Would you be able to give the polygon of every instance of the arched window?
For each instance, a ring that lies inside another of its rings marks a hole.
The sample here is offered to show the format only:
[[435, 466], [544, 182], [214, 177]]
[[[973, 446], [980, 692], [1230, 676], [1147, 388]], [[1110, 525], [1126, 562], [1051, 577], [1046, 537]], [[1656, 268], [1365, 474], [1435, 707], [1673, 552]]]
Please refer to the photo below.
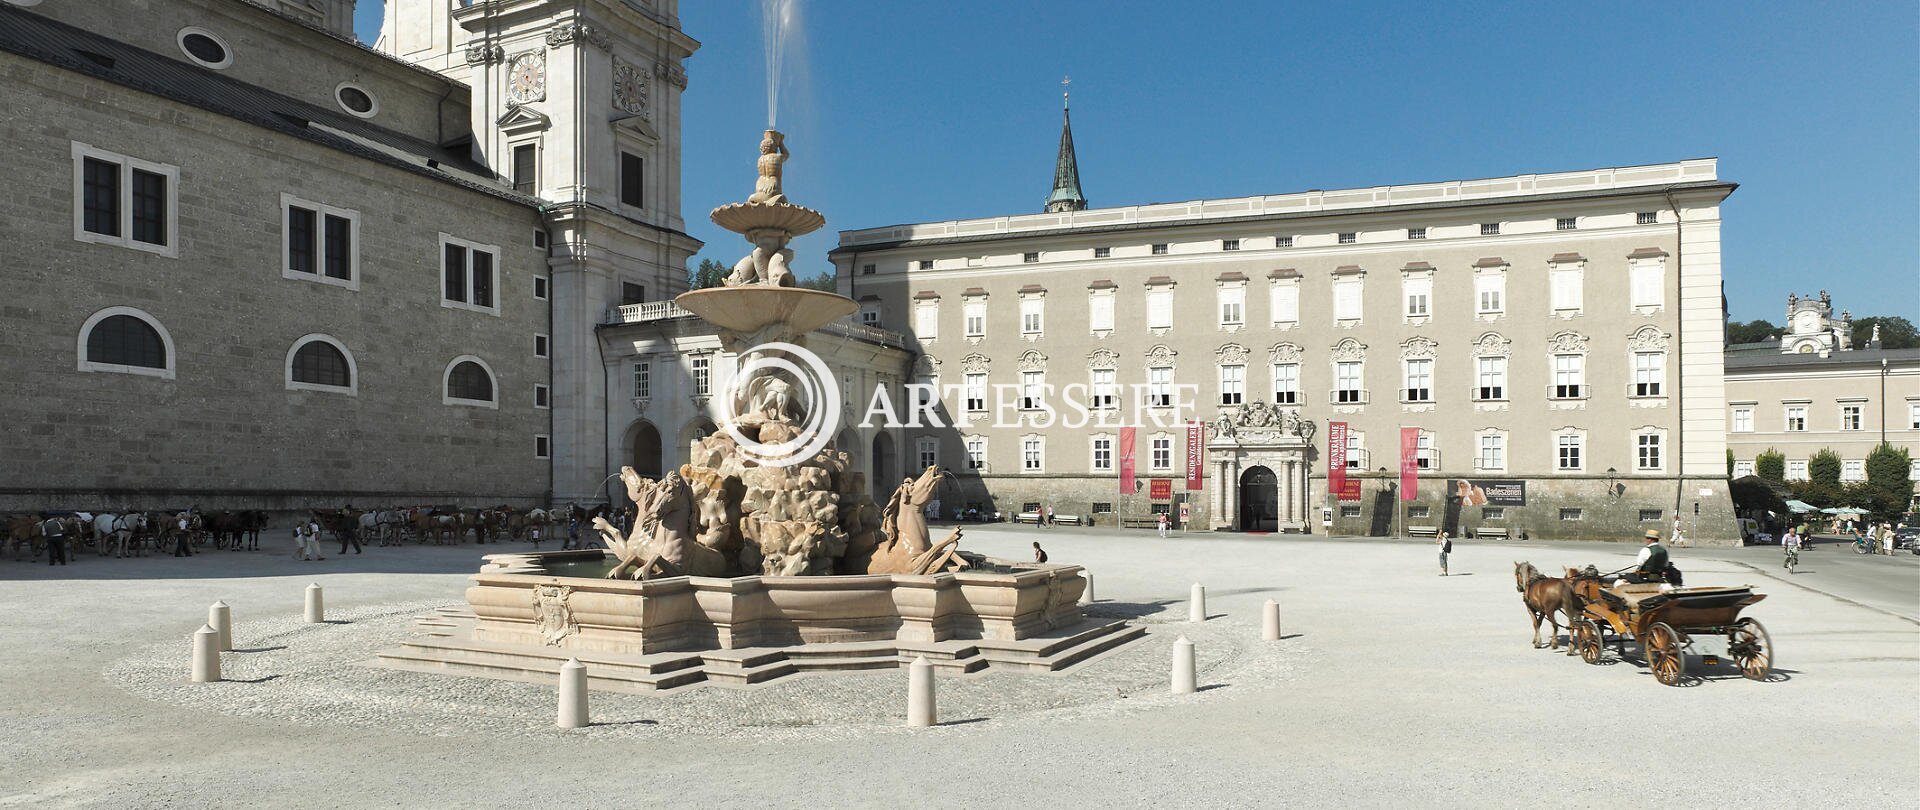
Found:
[[109, 307], [93, 314], [82, 327], [79, 337], [78, 369], [82, 371], [105, 371], [158, 376], [170, 379], [174, 376], [172, 343], [170, 337], [153, 317], [140, 310], [128, 307]]
[[357, 369], [351, 354], [340, 342], [327, 335], [311, 334], [296, 340], [289, 352], [287, 363], [287, 388], [298, 390], [313, 390], [357, 394]]
[[464, 356], [456, 359], [449, 365], [445, 380], [445, 396], [443, 401], [447, 404], [476, 405], [486, 407], [497, 407], [493, 374], [478, 357]]

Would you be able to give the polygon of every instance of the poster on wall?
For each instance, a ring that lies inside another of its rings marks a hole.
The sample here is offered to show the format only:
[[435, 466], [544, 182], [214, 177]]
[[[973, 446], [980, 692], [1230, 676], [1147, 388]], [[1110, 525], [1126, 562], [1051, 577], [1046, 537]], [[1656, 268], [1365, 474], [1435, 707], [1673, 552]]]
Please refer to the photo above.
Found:
[[1420, 428], [1400, 428], [1400, 451], [1399, 500], [1410, 501], [1417, 499], [1418, 448]]
[[1190, 491], [1200, 491], [1203, 487], [1204, 453], [1204, 423], [1190, 420], [1187, 424], [1187, 454], [1186, 489]]
[[1134, 444], [1136, 427], [1120, 427], [1118, 436], [1120, 473], [1119, 489], [1121, 495], [1130, 496], [1136, 493]]
[[1452, 482], [1452, 496], [1458, 498], [1462, 506], [1473, 506], [1518, 507], [1526, 505], [1526, 489], [1524, 480], [1457, 479]]
[[1149, 486], [1150, 500], [1168, 500], [1172, 498], [1173, 488], [1171, 479], [1156, 479], [1149, 480]]
[[1328, 490], [1340, 500], [1358, 500], [1357, 488], [1353, 493], [1353, 497], [1349, 498], [1348, 480], [1346, 475], [1347, 465], [1347, 445], [1348, 423], [1335, 421], [1328, 424]]

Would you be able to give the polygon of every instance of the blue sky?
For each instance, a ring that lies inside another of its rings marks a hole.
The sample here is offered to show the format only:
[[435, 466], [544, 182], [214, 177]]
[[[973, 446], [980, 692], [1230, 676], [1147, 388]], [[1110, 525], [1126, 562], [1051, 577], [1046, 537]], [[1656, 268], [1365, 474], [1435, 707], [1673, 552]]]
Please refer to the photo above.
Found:
[[[1721, 177], [1742, 184], [1723, 210], [1723, 269], [1733, 318], [1781, 320], [1786, 294], [1826, 288], [1856, 314], [1892, 314], [1920, 320], [1920, 7], [1912, 3], [1617, 3], [1586, 11], [1567, 4], [1385, 4], [1099, 0], [1007, 3], [802, 0], [803, 33], [778, 119], [794, 155], [787, 170], [789, 196], [828, 215], [828, 230], [796, 242], [802, 275], [825, 271], [835, 229], [1038, 211], [1048, 192], [1058, 137], [1060, 78], [1072, 75], [1075, 136], [1084, 190], [1095, 207], [1569, 170], [1718, 156]], [[681, 0], [682, 28], [704, 45], [687, 63], [691, 84], [684, 97], [683, 209], [690, 231], [709, 243], [701, 255], [732, 263], [746, 243], [708, 222], [705, 211], [748, 194], [766, 101], [758, 0]], [[380, 2], [360, 0], [360, 36], [370, 43], [378, 33]]]

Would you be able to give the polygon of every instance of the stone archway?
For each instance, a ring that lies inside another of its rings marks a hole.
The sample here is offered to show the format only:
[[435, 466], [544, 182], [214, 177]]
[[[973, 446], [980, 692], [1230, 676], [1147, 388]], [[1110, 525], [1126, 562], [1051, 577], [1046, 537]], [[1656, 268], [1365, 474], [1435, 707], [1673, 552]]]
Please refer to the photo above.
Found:
[[1245, 469], [1240, 476], [1238, 487], [1239, 514], [1237, 524], [1242, 532], [1273, 532], [1279, 530], [1279, 496], [1278, 477], [1269, 467], [1255, 465]]
[[660, 434], [657, 428], [645, 421], [639, 421], [629, 428], [626, 444], [628, 462], [641, 477], [658, 478], [664, 470], [663, 448]]
[[898, 486], [900, 478], [895, 461], [894, 443], [889, 433], [883, 430], [875, 434], [868, 466], [871, 476], [870, 483], [876, 501], [884, 503]]

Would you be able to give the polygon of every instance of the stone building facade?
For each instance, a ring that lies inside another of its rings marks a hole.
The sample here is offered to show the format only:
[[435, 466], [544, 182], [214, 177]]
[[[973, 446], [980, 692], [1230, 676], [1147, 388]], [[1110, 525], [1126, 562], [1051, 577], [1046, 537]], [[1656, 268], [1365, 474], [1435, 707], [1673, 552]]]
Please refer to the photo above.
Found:
[[391, 0], [381, 53], [351, 39], [352, 1], [184, 0], [127, 7], [116, 3], [0, 1], [0, 69], [10, 89], [0, 145], [18, 190], [0, 205], [0, 252], [10, 270], [0, 287], [12, 339], [0, 344], [0, 361], [16, 393], [0, 401], [7, 424], [0, 508], [297, 507], [379, 503], [520, 504], [591, 496], [605, 472], [606, 391], [596, 331], [611, 306], [672, 296], [685, 286], [684, 261], [700, 244], [679, 229], [678, 96], [695, 42], [678, 31], [672, 0], [640, 7], [617, 0], [460, 5], [438, 0]]
[[[902, 445], [911, 463], [937, 459], [960, 475], [962, 500], [1007, 513], [1046, 503], [1058, 512], [1116, 520], [1185, 508], [1195, 529], [1262, 528], [1375, 535], [1415, 526], [1553, 537], [1626, 537], [1684, 514], [1704, 541], [1735, 538], [1725, 468], [1719, 205], [1736, 186], [1718, 179], [1713, 159], [1668, 164], [1487, 179], [1047, 213], [843, 231], [833, 257], [843, 292], [860, 301], [869, 324], [905, 333], [919, 352], [915, 379], [940, 383], [951, 428], [910, 431]], [[1360, 480], [1360, 500], [1334, 500], [1327, 495], [1328, 425], [1350, 426], [1347, 475]], [[1318, 427], [1310, 438], [1282, 431], [1248, 443], [1221, 434], [1257, 406]], [[1394, 498], [1401, 428], [1418, 428], [1418, 496], [1399, 513]], [[1209, 423], [1201, 491], [1187, 490], [1188, 436], [1179, 416]], [[1118, 424], [1136, 424], [1137, 493], [1116, 486], [1125, 447]], [[1062, 414], [1076, 401], [1109, 422], [1075, 425], [1027, 405], [1042, 391]], [[1015, 396], [1012, 408], [977, 390], [1006, 385]], [[1174, 398], [1192, 397], [1194, 408], [1178, 413]]]

